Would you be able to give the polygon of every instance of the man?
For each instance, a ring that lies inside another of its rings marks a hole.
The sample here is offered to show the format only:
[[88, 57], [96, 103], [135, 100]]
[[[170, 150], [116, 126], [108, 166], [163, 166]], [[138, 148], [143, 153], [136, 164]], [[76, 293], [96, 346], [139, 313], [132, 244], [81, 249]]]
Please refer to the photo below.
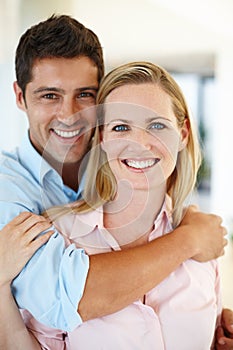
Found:
[[[18, 149], [13, 153], [4, 153], [0, 166], [1, 179], [0, 186], [1, 231], [0, 240], [1, 258], [0, 267], [7, 279], [0, 279], [0, 314], [5, 316], [0, 321], [0, 348], [9, 349], [32, 349], [38, 346], [26, 331], [11, 294], [9, 276], [15, 277], [18, 272], [15, 267], [25, 257], [25, 263], [41, 244], [45, 243], [47, 238], [22, 243], [18, 224], [32, 228], [44, 227], [44, 222], [38, 221], [32, 214], [23, 214], [9, 223], [18, 214], [26, 211], [38, 214], [52, 206], [72, 202], [81, 196], [82, 184], [78, 176], [80, 165], [91, 144], [92, 131], [95, 126], [95, 98], [100, 81], [104, 73], [102, 51], [99, 41], [95, 34], [73, 19], [67, 16], [53, 16], [47, 20], [31, 28], [21, 37], [16, 53], [16, 74], [17, 80], [14, 84], [17, 106], [26, 113], [29, 121], [29, 134]], [[32, 302], [32, 307], [36, 306], [36, 292], [47, 292], [46, 277], [53, 278], [49, 283], [63, 308], [73, 308], [74, 320], [76, 324], [89, 319], [117, 311], [138, 298], [162, 280], [186, 259], [193, 258], [199, 261], [206, 261], [222, 254], [225, 243], [224, 237], [225, 231], [218, 217], [206, 215], [190, 209], [184, 219], [181, 226], [175, 230], [173, 235], [167, 235], [146, 245], [132, 249], [88, 257], [79, 249], [70, 251], [61, 246], [60, 236], [56, 235], [34, 255], [30, 263], [36, 262], [35, 266], [43, 266], [43, 259], [52, 243], [62, 260], [62, 268], [57, 270], [55, 264], [50, 264], [52, 271], [44, 269], [36, 277], [41, 283], [35, 286], [35, 298]], [[13, 270], [4, 271], [4, 258], [8, 261], [15, 259], [15, 263], [8, 264]], [[12, 249], [10, 253], [4, 248], [6, 237], [9, 237]], [[57, 280], [61, 281], [61, 273], [64, 298], [59, 298], [61, 290], [57, 287]], [[224, 319], [227, 325], [230, 313], [226, 313]], [[68, 290], [67, 285], [72, 285], [74, 289], [72, 293]], [[17, 256], [18, 250], [26, 253]], [[51, 308], [51, 317], [56, 314]], [[27, 273], [27, 265], [22, 273]], [[13, 332], [15, 337], [9, 337]]]

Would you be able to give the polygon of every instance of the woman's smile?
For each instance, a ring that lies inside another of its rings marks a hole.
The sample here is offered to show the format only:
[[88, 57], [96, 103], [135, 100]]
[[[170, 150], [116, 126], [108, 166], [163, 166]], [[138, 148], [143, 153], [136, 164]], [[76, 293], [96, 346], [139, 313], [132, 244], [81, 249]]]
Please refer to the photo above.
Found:
[[160, 161], [160, 159], [158, 158], [152, 158], [150, 159], [126, 159], [122, 160], [122, 164], [123, 163], [128, 167], [133, 169], [134, 170], [146, 170], [152, 167]]

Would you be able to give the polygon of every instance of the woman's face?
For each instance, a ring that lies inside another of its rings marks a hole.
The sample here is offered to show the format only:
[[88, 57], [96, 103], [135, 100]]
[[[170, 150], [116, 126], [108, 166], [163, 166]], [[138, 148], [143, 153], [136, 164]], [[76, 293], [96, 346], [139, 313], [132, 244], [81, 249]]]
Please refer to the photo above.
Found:
[[115, 176], [118, 182], [123, 180], [135, 189], [145, 189], [165, 185], [167, 180], [174, 170], [177, 160], [178, 152], [185, 147], [188, 136], [188, 129], [186, 123], [180, 130], [177, 125], [177, 121], [172, 108], [172, 102], [170, 96], [161, 89], [158, 84], [146, 83], [141, 84], [130, 84], [114, 89], [108, 96], [105, 102], [105, 119], [102, 137], [102, 147], [106, 153], [111, 169]]

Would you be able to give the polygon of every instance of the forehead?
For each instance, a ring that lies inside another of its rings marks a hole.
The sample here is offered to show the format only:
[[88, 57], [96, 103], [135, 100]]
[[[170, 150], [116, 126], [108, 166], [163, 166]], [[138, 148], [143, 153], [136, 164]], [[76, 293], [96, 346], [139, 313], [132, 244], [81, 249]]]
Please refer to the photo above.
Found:
[[68, 58], [47, 58], [39, 59], [35, 60], [32, 69], [32, 78], [31, 83], [42, 83], [49, 86], [59, 86], [65, 84], [75, 84], [81, 86], [93, 85], [98, 86], [98, 69], [94, 62], [87, 57], [80, 56], [82, 57]]
[[105, 101], [106, 102], [105, 109], [106, 113], [108, 117], [113, 113], [107, 113], [115, 111], [119, 112], [120, 110], [123, 112], [134, 113], [137, 111], [143, 114], [143, 111], [147, 111], [147, 114], [150, 113], [160, 116], [174, 116], [171, 97], [157, 84], [151, 83], [145, 83], [141, 84], [128, 84], [117, 88], [112, 91], [108, 96]]

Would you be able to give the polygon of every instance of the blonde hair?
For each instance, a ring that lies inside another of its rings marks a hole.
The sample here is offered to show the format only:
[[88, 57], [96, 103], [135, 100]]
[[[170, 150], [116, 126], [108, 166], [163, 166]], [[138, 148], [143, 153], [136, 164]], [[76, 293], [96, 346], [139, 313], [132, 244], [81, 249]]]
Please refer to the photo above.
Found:
[[196, 181], [197, 172], [201, 162], [201, 154], [196, 130], [193, 123], [188, 107], [180, 87], [166, 70], [159, 66], [149, 62], [132, 62], [118, 67], [107, 74], [102, 81], [97, 96], [98, 111], [97, 116], [97, 124], [90, 153], [90, 158], [87, 167], [85, 182], [85, 189], [83, 195], [84, 201], [72, 203], [71, 207], [74, 212], [83, 212], [91, 210], [114, 198], [117, 188], [115, 178], [108, 164], [105, 154], [100, 147], [100, 133], [104, 123], [104, 103], [107, 97], [114, 89], [127, 84], [139, 84], [148, 83], [157, 84], [165, 92], [170, 96], [174, 113], [177, 119], [177, 124], [180, 129], [187, 121], [189, 126], [189, 137], [186, 147], [179, 152], [176, 167], [167, 182], [167, 192], [172, 199], [173, 211], [173, 221], [174, 227], [178, 225], [182, 217], [183, 207], [184, 201], [193, 189], [195, 185]]

